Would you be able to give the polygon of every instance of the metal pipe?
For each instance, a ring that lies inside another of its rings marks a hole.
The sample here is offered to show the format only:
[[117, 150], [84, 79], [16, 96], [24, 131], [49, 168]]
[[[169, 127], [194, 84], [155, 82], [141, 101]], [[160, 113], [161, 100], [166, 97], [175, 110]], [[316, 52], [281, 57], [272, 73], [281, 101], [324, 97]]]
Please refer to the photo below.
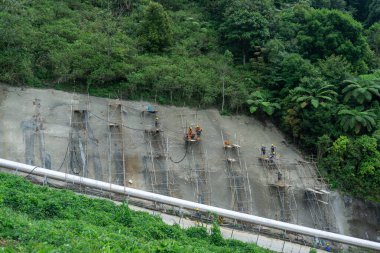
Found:
[[380, 243], [376, 242], [343, 235], [292, 224], [265, 218], [238, 212], [216, 207], [202, 204], [180, 199], [135, 189], [121, 186], [78, 176], [55, 171], [3, 159], [0, 158], [0, 167], [19, 171], [58, 180], [80, 184], [86, 186], [129, 196], [137, 198], [189, 209], [199, 209], [200, 211], [216, 213], [218, 215], [267, 227], [289, 231], [301, 234], [320, 238], [370, 249], [380, 250]]

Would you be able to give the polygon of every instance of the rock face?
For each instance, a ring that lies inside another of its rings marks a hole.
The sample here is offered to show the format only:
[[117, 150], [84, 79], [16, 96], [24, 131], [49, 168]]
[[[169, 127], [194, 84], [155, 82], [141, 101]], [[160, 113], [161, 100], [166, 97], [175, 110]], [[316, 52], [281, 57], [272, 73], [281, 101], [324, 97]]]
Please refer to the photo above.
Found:
[[[217, 110], [199, 110], [169, 106], [154, 106], [154, 113], [147, 111], [149, 103], [145, 102], [112, 100], [52, 90], [24, 89], [2, 86], [0, 94], [0, 143], [0, 156], [6, 159], [12, 160], [114, 183], [226, 208], [255, 214], [260, 216], [282, 220], [302, 225], [335, 231], [367, 239], [380, 241], [380, 209], [378, 205], [342, 197], [336, 193], [330, 193], [315, 171], [314, 164], [304, 160], [298, 151], [287, 142], [281, 132], [269, 122], [263, 123], [245, 116], [220, 116]], [[184, 137], [190, 126], [194, 132], [198, 124], [203, 130], [200, 137], [190, 141], [185, 141]], [[275, 156], [271, 157], [270, 149], [272, 143], [275, 147]], [[261, 155], [262, 146], [266, 147], [266, 156]]]

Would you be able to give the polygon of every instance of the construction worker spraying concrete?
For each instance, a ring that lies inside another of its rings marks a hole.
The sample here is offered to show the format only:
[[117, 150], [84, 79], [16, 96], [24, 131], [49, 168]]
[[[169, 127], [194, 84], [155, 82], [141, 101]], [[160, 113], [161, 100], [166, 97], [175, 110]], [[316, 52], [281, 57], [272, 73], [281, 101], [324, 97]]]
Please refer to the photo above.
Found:
[[264, 156], [266, 155], [266, 148], [262, 143], [261, 150], [261, 155]]
[[158, 112], [159, 111], [155, 110], [153, 106], [149, 104], [147, 107], [147, 111], [148, 113], [152, 113], [153, 114]]
[[275, 144], [271, 144], [271, 155], [275, 155], [276, 150], [276, 146], [273, 145]]
[[272, 162], [273, 162], [274, 159], [276, 154], [274, 153], [276, 152], [272, 153], [269, 155], [269, 161]]
[[194, 140], [195, 134], [194, 135], [192, 127], [189, 127], [186, 134], [186, 139], [190, 141], [193, 140]]
[[202, 129], [198, 124], [195, 129], [197, 136], [197, 140], [200, 140], [201, 135], [202, 131]]

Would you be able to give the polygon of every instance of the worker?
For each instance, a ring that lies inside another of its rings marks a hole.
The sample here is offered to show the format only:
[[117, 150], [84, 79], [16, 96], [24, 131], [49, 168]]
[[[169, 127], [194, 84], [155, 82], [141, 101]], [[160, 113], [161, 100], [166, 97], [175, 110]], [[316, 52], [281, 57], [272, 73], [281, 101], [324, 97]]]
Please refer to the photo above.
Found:
[[222, 225], [224, 222], [224, 218], [222, 216], [218, 216], [218, 224]]
[[225, 140], [224, 143], [224, 147], [230, 147], [232, 145], [231, 141], [227, 140]]
[[159, 120], [158, 122], [159, 118], [157, 116], [155, 119], [155, 127], [158, 128], [159, 126]]
[[202, 129], [198, 124], [195, 129], [196, 133], [198, 138], [200, 138], [202, 131]]
[[282, 174], [279, 170], [277, 173], [278, 177], [278, 181], [282, 180]]
[[275, 144], [271, 144], [271, 154], [275, 154], [276, 147], [273, 145]]
[[270, 162], [273, 162], [274, 157], [275, 159], [276, 153], [274, 152], [270, 154], [269, 157]]
[[201, 213], [199, 209], [200, 208], [196, 208], [195, 218], [197, 219], [197, 223], [200, 222], [201, 222]]
[[151, 113], [155, 113], [158, 111], [154, 110], [153, 106], [149, 104], [147, 108], [147, 112]]
[[265, 156], [266, 152], [266, 148], [263, 144], [261, 147], [261, 155], [264, 156]]
[[187, 135], [187, 139], [190, 140], [194, 138], [195, 134], [194, 134], [192, 129], [190, 126], [188, 129]]
[[330, 252], [332, 252], [332, 249], [329, 243], [327, 242], [326, 244], [325, 251]]

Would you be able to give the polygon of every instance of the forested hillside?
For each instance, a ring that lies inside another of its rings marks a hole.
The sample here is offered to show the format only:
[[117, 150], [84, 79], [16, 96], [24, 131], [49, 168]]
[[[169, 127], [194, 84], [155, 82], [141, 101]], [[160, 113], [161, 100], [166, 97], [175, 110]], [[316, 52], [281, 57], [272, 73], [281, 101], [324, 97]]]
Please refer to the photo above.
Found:
[[101, 96], [121, 96], [125, 99], [156, 99], [159, 103], [182, 104], [202, 107], [217, 106], [223, 114], [236, 113], [250, 113], [259, 118], [274, 120], [301, 148], [318, 155], [321, 170], [329, 174], [330, 181], [333, 185], [357, 197], [380, 201], [380, 104], [380, 2], [376, 0], [210, 0], [163, 0], [157, 1], [135, 0], [41, 0], [37, 1], [21, 0], [5, 0], [0, 3], [0, 81], [8, 84], [82, 91]]

